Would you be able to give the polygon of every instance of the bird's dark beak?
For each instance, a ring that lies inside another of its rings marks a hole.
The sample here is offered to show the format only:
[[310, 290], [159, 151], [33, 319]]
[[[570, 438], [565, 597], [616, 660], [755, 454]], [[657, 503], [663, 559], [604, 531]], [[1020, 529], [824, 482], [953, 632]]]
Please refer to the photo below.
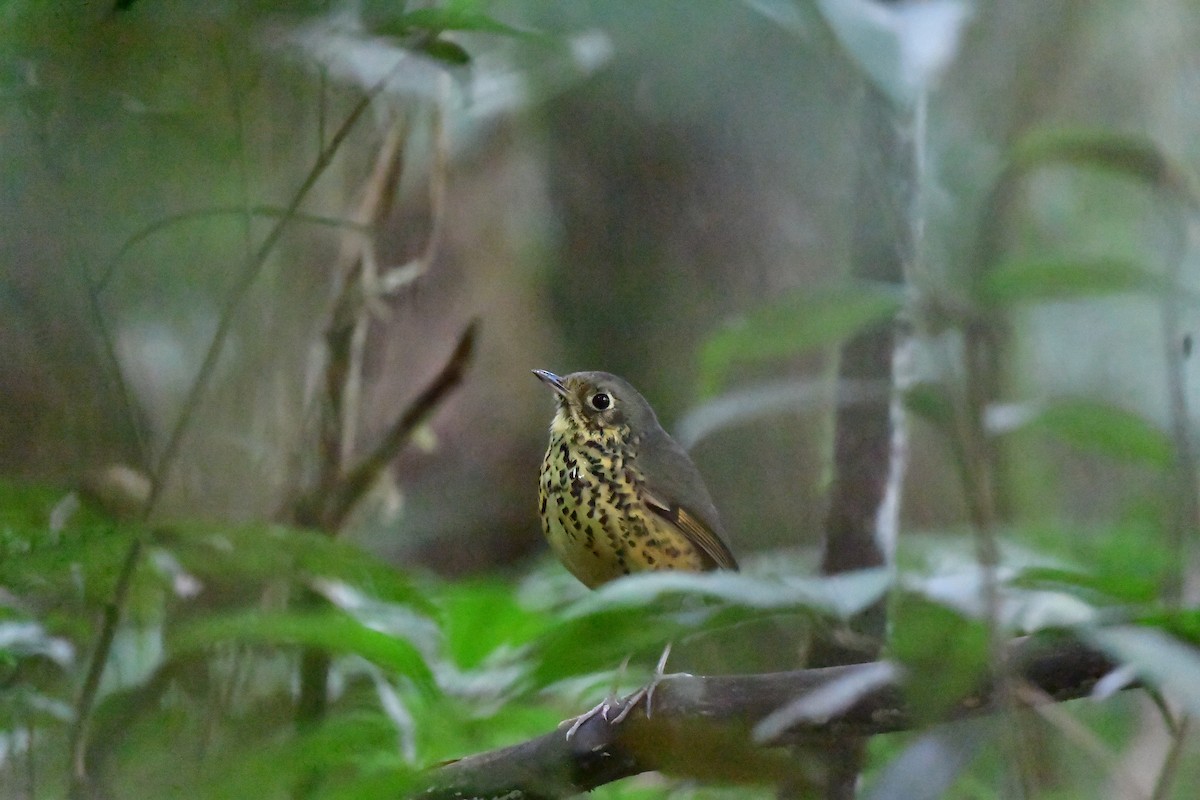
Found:
[[569, 398], [569, 391], [561, 378], [555, 374], [545, 370], [536, 369], [531, 371], [555, 392], [564, 399]]

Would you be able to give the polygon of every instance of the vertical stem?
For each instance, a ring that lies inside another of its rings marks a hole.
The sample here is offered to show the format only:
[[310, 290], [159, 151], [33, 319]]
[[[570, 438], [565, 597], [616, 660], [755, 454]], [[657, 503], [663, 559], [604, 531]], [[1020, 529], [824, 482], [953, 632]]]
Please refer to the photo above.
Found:
[[1172, 734], [1172, 742], [1156, 781], [1151, 800], [1167, 800], [1171, 794], [1171, 789], [1178, 774], [1179, 764], [1190, 727], [1190, 717], [1184, 716]]
[[[838, 403], [835, 414], [832, 480], [826, 517], [821, 573], [827, 575], [886, 565], [890, 548], [883, 539], [896, 536], [903, 469], [904, 438], [903, 412], [896, 389], [894, 366], [900, 363], [901, 340], [892, 321], [861, 330], [841, 346], [837, 383], [890, 382], [893, 396], [860, 403]], [[868, 83], [863, 101], [849, 277], [860, 281], [903, 286], [913, 247], [914, 233], [919, 230], [920, 215], [914, 211], [915, 152], [900, 115], [886, 95]], [[814, 642], [808, 666], [818, 667], [869, 660], [876, 656], [886, 627], [886, 601], [880, 600], [851, 621], [851, 627], [874, 645], [850, 648], [830, 637]], [[823, 790], [826, 800], [853, 800], [865, 755], [864, 740], [849, 736], [832, 744], [823, 755], [828, 768]]]
[[[880, 531], [894, 532], [901, 471], [896, 461], [903, 450], [902, 442], [893, 438], [903, 418], [887, 397], [872, 401], [838, 405], [835, 420], [833, 470], [821, 570], [825, 575], [885, 565], [887, 558]], [[905, 282], [906, 264], [912, 252], [913, 230], [910, 214], [913, 198], [914, 150], [888, 97], [869, 85], [864, 100], [852, 240], [850, 276], [859, 280], [902, 286]], [[841, 349], [838, 381], [894, 382], [893, 367], [899, 344], [894, 322], [886, 322], [865, 329], [847, 341]], [[877, 605], [855, 622], [865, 634], [883, 635], [883, 604]]]
[[36, 763], [35, 737], [36, 731], [36, 725], [31, 719], [27, 724], [26, 771], [26, 794], [29, 800], [35, 800], [37, 796]]
[[[1166, 368], [1166, 382], [1170, 431], [1174, 446], [1174, 457], [1169, 478], [1169, 493], [1168, 546], [1173, 552], [1175, 568], [1169, 572], [1163, 591], [1164, 598], [1171, 607], [1178, 608], [1182, 601], [1184, 582], [1189, 563], [1189, 539], [1194, 536], [1200, 517], [1200, 498], [1196, 482], [1196, 457], [1192, 438], [1190, 413], [1183, 373], [1182, 301], [1186, 295], [1181, 286], [1181, 271], [1192, 226], [1193, 207], [1189, 204], [1187, 208], [1188, 217], [1181, 224], [1182, 231], [1169, 248], [1162, 301], [1161, 322]], [[1176, 203], [1178, 198], [1169, 196], [1165, 202]]]
[[127, 551], [110, 600], [105, 609], [99, 638], [76, 704], [76, 720], [70, 730], [68, 751], [71, 759], [71, 798], [85, 797], [88, 778], [86, 759], [86, 738], [90, 716], [119, 621], [127, 601], [143, 546], [142, 534], [139, 530]]
[[[1183, 373], [1184, 343], [1181, 320], [1184, 292], [1181, 285], [1183, 262], [1195, 226], [1196, 202], [1190, 191], [1177, 189], [1162, 202], [1174, 204], [1183, 201], [1184, 209], [1179, 234], [1173, 240], [1167, 254], [1161, 320], [1165, 356], [1169, 422], [1174, 449], [1174, 456], [1168, 480], [1169, 513], [1168, 526], [1168, 545], [1174, 556], [1174, 568], [1168, 573], [1162, 596], [1170, 608], [1179, 609], [1183, 602], [1185, 580], [1189, 571], [1191, 547], [1200, 519], [1200, 491], [1196, 485], [1197, 471], [1187, 394]], [[1169, 796], [1179, 768], [1179, 762], [1191, 725], [1191, 716], [1185, 711], [1172, 732], [1172, 743], [1154, 786], [1153, 800], [1164, 800]]]

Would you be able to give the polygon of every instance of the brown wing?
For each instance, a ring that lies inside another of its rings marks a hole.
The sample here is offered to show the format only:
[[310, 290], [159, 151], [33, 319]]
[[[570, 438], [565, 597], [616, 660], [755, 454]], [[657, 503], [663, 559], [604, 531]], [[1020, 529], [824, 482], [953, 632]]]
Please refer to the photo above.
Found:
[[739, 567], [734, 557], [725, 543], [696, 516], [680, 505], [672, 506], [662, 502], [651, 494], [646, 493], [642, 496], [648, 508], [657, 515], [670, 523], [681, 532], [694, 545], [710, 563], [710, 567], [737, 571]]

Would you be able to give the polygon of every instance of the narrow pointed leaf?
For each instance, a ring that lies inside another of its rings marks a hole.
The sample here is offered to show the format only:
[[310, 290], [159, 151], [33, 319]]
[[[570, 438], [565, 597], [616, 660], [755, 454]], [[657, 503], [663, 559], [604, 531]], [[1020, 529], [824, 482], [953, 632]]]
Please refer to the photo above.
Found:
[[1064, 400], [1051, 404], [1035, 418], [1032, 424], [1071, 445], [1080, 449], [1101, 453], [1116, 459], [1165, 469], [1172, 463], [1174, 448], [1169, 438], [1161, 431], [1139, 415], [1109, 405], [1081, 400]]
[[1175, 701], [1180, 703], [1193, 715], [1200, 714], [1200, 649], [1186, 644], [1162, 630], [1133, 626], [1117, 626], [1090, 631], [1086, 637], [1116, 658], [1128, 665], [1143, 679], [1165, 692]]
[[995, 307], [1004, 307], [1026, 302], [1073, 299], [1108, 294], [1157, 290], [1161, 283], [1156, 276], [1135, 265], [1115, 260], [1077, 261], [1032, 260], [1008, 262], [997, 266], [988, 273], [980, 288], [980, 303]]
[[185, 652], [229, 642], [271, 646], [299, 645], [317, 648], [336, 654], [356, 655], [388, 671], [408, 677], [417, 686], [429, 694], [436, 690], [433, 675], [419, 651], [409, 642], [366, 627], [347, 615], [333, 612], [306, 613], [288, 612], [283, 613], [243, 612], [234, 614], [212, 616], [183, 626], [174, 633], [169, 646], [176, 652]]
[[945, 797], [963, 772], [987, 742], [995, 736], [996, 727], [992, 719], [981, 719], [954, 723], [939, 727], [921, 736], [884, 767], [873, 785], [865, 795], [868, 800], [934, 800]]
[[988, 670], [988, 633], [985, 624], [944, 605], [912, 595], [905, 595], [894, 609], [894, 628], [890, 645], [891, 655], [906, 668], [907, 681], [903, 687], [911, 709], [924, 720], [931, 721], [939, 719], [979, 685]]
[[809, 290], [785, 296], [714, 333], [702, 348], [700, 369], [702, 394], [709, 397], [718, 390], [734, 364], [770, 361], [834, 344], [872, 324], [888, 319], [900, 309], [903, 297], [897, 291], [880, 286], [856, 285], [818, 291]]
[[1193, 202], [1194, 194], [1182, 172], [1167, 157], [1153, 141], [1140, 137], [1121, 135], [1106, 131], [1051, 130], [1034, 133], [1022, 140], [1013, 151], [1013, 164], [1023, 172], [1044, 165], [1061, 164], [1095, 169], [1125, 176]]
[[385, 29], [380, 29], [381, 33], [406, 32], [413, 30], [421, 30], [437, 32], [446, 31], [468, 31], [509, 35], [522, 35], [524, 32], [475, 10], [449, 7], [417, 9], [403, 14]]

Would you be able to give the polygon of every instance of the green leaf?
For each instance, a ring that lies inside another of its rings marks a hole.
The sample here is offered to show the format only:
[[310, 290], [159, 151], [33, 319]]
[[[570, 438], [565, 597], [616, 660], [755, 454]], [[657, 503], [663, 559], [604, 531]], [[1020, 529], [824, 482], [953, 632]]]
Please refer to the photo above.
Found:
[[1160, 571], [1131, 570], [1126, 563], [1126, 569], [1118, 571], [1105, 571], [1096, 566], [1089, 571], [1050, 567], [1035, 567], [1024, 569], [1008, 583], [1016, 589], [1045, 589], [1066, 590], [1094, 605], [1121, 603], [1152, 603], [1157, 597], [1162, 584], [1156, 578]]
[[1049, 130], [1035, 132], [1025, 137], [1014, 149], [1012, 155], [1013, 166], [1023, 171], [1050, 164], [1060, 164], [1091, 168], [1123, 175], [1194, 203], [1194, 195], [1182, 171], [1171, 162], [1153, 141], [1146, 138], [1116, 134], [1108, 131]]
[[435, 38], [417, 45], [419, 50], [436, 59], [454, 66], [461, 66], [470, 63], [471, 59], [470, 55], [461, 45], [445, 39]]
[[1101, 573], [1062, 569], [1058, 567], [1038, 566], [1022, 571], [1008, 583], [1017, 589], [1063, 589], [1091, 603], [1115, 603], [1119, 602], [1142, 603], [1154, 602], [1161, 584], [1151, 577]]
[[[666, 643], [704, 631], [728, 633], [731, 627], [743, 628], [770, 618], [789, 619], [788, 627], [798, 627], [803, 620], [846, 619], [882, 598], [892, 580], [887, 570], [868, 570], [827, 578], [788, 576], [770, 577], [729, 572], [693, 574], [668, 572], [634, 574], [604, 585], [567, 610], [565, 618], [537, 641], [534, 648], [537, 665], [532, 677], [538, 687], [573, 676], [612, 669], [630, 654], [638, 655], [642, 664], [652, 665]], [[727, 662], [742, 660], [731, 654]]]
[[394, 673], [406, 676], [425, 693], [436, 693], [436, 687], [432, 673], [419, 651], [409, 642], [363, 626], [351, 617], [342, 613], [329, 611], [305, 613], [253, 611], [211, 616], [178, 627], [171, 637], [170, 646], [175, 653], [183, 653], [229, 642], [274, 646], [299, 645], [317, 648], [336, 654], [353, 654]]
[[380, 600], [405, 605], [429, 616], [436, 612], [425, 591], [393, 567], [355, 545], [315, 531], [274, 525], [255, 524], [239, 526], [190, 523], [159, 531], [155, 544], [168, 550], [178, 558], [183, 567], [199, 576], [205, 584], [228, 582], [243, 586], [248, 580], [275, 580], [286, 577], [295, 580], [325, 579], [342, 581]]
[[687, 626], [679, 619], [653, 609], [631, 608], [605, 612], [567, 620], [552, 629], [535, 643], [532, 654], [535, 665], [530, 677], [536, 689], [568, 678], [611, 670], [633, 655], [632, 664], [648, 668], [665, 645], [696, 625]]
[[408, 796], [419, 784], [420, 774], [410, 769], [393, 768], [385, 771], [377, 771], [345, 780], [340, 781], [335, 785], [321, 788], [314, 796], [315, 800], [394, 800]]
[[997, 307], [1009, 306], [1024, 302], [1069, 299], [1115, 293], [1159, 290], [1161, 282], [1158, 277], [1132, 264], [1115, 260], [1077, 261], [1029, 260], [1008, 262], [999, 265], [988, 272], [980, 287], [979, 300], [982, 304]]
[[488, 656], [504, 646], [514, 647], [526, 643], [545, 630], [552, 622], [552, 616], [548, 612], [527, 609], [517, 601], [516, 594], [510, 582], [498, 580], [485, 581], [470, 581], [449, 585], [439, 603], [444, 610], [443, 632], [446, 638], [446, 647], [461, 668], [476, 668]]
[[969, 618], [943, 605], [916, 595], [906, 594], [893, 607], [893, 629], [889, 655], [906, 666], [909, 678], [903, 686], [911, 708], [925, 721], [933, 721], [941, 717], [978, 686], [987, 673], [989, 652], [987, 627], [983, 622]]
[[0, 664], [14, 664], [19, 660], [25, 658], [45, 658], [65, 667], [70, 664], [74, 655], [74, 650], [70, 643], [63, 639], [49, 635], [38, 622], [30, 620], [5, 620], [0, 617]]
[[931, 382], [922, 382], [914, 385], [905, 392], [904, 399], [905, 406], [909, 411], [931, 423], [946, 430], [951, 430], [955, 417], [954, 404], [943, 384]]
[[1173, 461], [1174, 449], [1170, 440], [1164, 433], [1140, 416], [1112, 406], [1083, 400], [1065, 400], [1052, 403], [1029, 423], [1075, 447], [1103, 454], [1119, 460], [1143, 464], [1162, 469], [1168, 468]]
[[1160, 610], [1139, 616], [1135, 621], [1141, 625], [1161, 629], [1184, 642], [1194, 646], [1200, 647], [1200, 609], [1184, 609], [1182, 610]]
[[[51, 635], [73, 638], [78, 643], [94, 637], [94, 619], [83, 611], [110, 600], [115, 579], [135, 537], [142, 534], [137, 525], [114, 522], [85, 504], [81, 505], [71, 493], [51, 487], [0, 482], [0, 585], [8, 592], [42, 609], [39, 621]], [[163, 582], [155, 573], [139, 569], [134, 585], [130, 606], [137, 612], [143, 600], [153, 600]]]
[[444, 31], [469, 31], [516, 36], [523, 35], [523, 31], [500, 22], [486, 14], [470, 8], [457, 7], [437, 7], [419, 9], [403, 14], [390, 23], [378, 29], [379, 34], [403, 34], [416, 30], [437, 33]]
[[[395, 754], [397, 733], [395, 726], [383, 714], [359, 712], [332, 717], [314, 730], [289, 738], [257, 742], [209, 760], [211, 765], [190, 788], [196, 796], [212, 800], [257, 797], [291, 796], [299, 783], [311, 784], [311, 796], [326, 798], [405, 797], [418, 777], [415, 770], [402, 763]], [[393, 792], [389, 795], [384, 793], [386, 787]]]
[[666, 571], [634, 574], [606, 584], [587, 596], [567, 612], [568, 618], [585, 616], [617, 608], [642, 607], [673, 597], [691, 597], [723, 602], [727, 605], [761, 609], [790, 609], [803, 608], [844, 620], [860, 612], [881, 598], [891, 584], [890, 572], [885, 569], [869, 569], [828, 577], [779, 576], [770, 577], [727, 571], [703, 573], [686, 573]]
[[712, 334], [703, 347], [700, 361], [701, 391], [704, 396], [711, 396], [719, 389], [732, 366], [738, 363], [775, 360], [838, 342], [872, 324], [889, 319], [902, 307], [902, 295], [895, 289], [870, 285], [851, 285], [816, 291], [808, 290], [787, 295]]
[[[51, 512], [67, 493], [63, 489], [40, 484], [11, 482], [0, 480], [0, 531], [14, 528], [24, 532], [33, 529], [47, 533]], [[72, 517], [72, 521], [78, 520], [81, 515], [87, 516], [89, 522], [97, 522], [101, 520], [96, 514], [87, 514], [86, 509], [81, 509], [79, 513]]]
[[1151, 497], [1130, 508], [1122, 521], [1102, 521], [1097, 524], [1073, 525], [1058, 519], [1050, 519], [1024, 524], [1013, 530], [1011, 539], [1025, 542], [1049, 558], [1015, 565], [1020, 571], [1009, 582], [1015, 588], [1049, 589], [1068, 592], [1099, 609], [1115, 606], [1156, 604], [1167, 576], [1177, 569], [1178, 557], [1169, 546], [1162, 517], [1167, 513], [1159, 499]]

